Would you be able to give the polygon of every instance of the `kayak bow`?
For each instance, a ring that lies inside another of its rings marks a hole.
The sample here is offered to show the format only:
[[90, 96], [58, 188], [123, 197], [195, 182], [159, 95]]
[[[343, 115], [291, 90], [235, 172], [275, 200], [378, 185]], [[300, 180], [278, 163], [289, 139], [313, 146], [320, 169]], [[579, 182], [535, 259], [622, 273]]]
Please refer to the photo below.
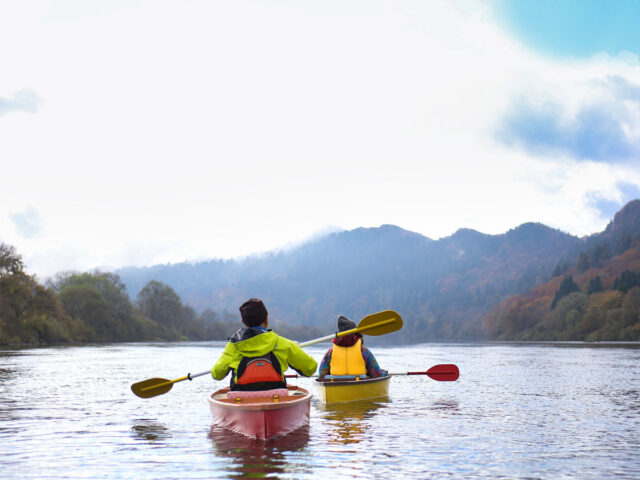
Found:
[[229, 387], [214, 392], [208, 399], [213, 419], [216, 424], [250, 437], [260, 439], [267, 439], [288, 433], [304, 425], [309, 423], [311, 393], [303, 388], [295, 386], [287, 386], [288, 395], [259, 396], [247, 398], [240, 397], [240, 392], [233, 392], [229, 395]]

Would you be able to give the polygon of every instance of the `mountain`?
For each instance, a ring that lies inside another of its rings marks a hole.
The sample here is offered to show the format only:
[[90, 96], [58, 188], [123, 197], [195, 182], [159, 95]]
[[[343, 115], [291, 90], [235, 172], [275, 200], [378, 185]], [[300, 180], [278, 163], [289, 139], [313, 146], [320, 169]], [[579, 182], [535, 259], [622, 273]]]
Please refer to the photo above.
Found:
[[563, 260], [554, 270], [553, 278], [539, 284], [527, 291], [513, 296], [498, 304], [487, 313], [485, 320], [490, 338], [508, 340], [640, 340], [640, 201], [634, 200], [618, 212], [604, 231], [584, 239], [584, 248], [571, 258]]
[[334, 330], [337, 315], [342, 314], [357, 320], [373, 312], [388, 309], [397, 310], [402, 316], [406, 327], [394, 335], [394, 341], [466, 340], [488, 338], [483, 316], [497, 304], [515, 294], [519, 294], [548, 279], [559, 259], [574, 256], [586, 245], [584, 240], [537, 223], [527, 223], [500, 235], [489, 235], [463, 228], [450, 236], [436, 241], [392, 225], [333, 233], [288, 251], [254, 256], [241, 260], [216, 260], [192, 264], [186, 263], [139, 268], [127, 268], [116, 271], [133, 297], [149, 280], [156, 280], [171, 286], [187, 304], [200, 311], [208, 308], [221, 312], [225, 317], [238, 315], [238, 306], [250, 296], [264, 299], [273, 321], [314, 326], [329, 331]]
[[623, 207], [619, 212], [615, 214], [613, 221], [609, 223], [604, 232], [592, 236], [587, 243], [590, 245], [607, 242], [616, 252], [622, 252], [631, 247], [632, 243], [640, 238], [640, 200], [633, 200]]

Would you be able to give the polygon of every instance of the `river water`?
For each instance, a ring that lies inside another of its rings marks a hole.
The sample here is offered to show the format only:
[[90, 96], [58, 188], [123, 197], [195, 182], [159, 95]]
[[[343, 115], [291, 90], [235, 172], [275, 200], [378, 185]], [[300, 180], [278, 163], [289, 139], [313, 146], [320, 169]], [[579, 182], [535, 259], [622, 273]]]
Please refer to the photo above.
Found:
[[[423, 371], [439, 363], [457, 363], [462, 374], [457, 382], [437, 382], [425, 376], [399, 376], [392, 379], [388, 400], [328, 407], [312, 400], [310, 426], [270, 442], [252, 440], [212, 425], [206, 398], [214, 389], [227, 385], [205, 376], [176, 384], [168, 394], [140, 400], [130, 392], [130, 384], [152, 377], [175, 378], [209, 369], [222, 351], [224, 342], [170, 344], [141, 344], [0, 350], [0, 478], [279, 478], [302, 479], [346, 478], [491, 479], [567, 479], [640, 478], [640, 345], [544, 344], [427, 344], [408, 347], [372, 347], [381, 366], [392, 371]], [[305, 349], [319, 361], [328, 345], [324, 344]], [[313, 389], [310, 378], [291, 381]]]

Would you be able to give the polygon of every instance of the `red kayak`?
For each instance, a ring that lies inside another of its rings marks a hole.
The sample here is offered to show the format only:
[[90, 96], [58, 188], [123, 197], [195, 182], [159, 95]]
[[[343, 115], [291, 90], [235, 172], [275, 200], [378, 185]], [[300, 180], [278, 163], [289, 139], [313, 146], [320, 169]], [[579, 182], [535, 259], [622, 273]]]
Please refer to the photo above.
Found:
[[230, 392], [229, 387], [214, 392], [208, 399], [214, 422], [219, 425], [250, 437], [261, 439], [268, 439], [279, 435], [283, 435], [309, 423], [311, 393], [305, 389], [295, 386], [288, 386], [286, 390], [258, 392]]

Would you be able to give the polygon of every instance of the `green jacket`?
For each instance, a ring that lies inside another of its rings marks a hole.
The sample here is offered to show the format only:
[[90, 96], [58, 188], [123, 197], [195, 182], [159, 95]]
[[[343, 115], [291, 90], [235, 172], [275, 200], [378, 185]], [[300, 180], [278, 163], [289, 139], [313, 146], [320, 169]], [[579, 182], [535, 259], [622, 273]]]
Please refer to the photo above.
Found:
[[250, 357], [261, 356], [273, 351], [280, 364], [283, 374], [290, 366], [301, 374], [308, 377], [314, 374], [317, 367], [317, 362], [300, 348], [295, 342], [280, 336], [270, 330], [266, 332], [251, 328], [244, 328], [237, 331], [230, 337], [223, 353], [214, 366], [211, 371], [213, 378], [221, 381], [231, 370], [236, 371], [243, 356]]

